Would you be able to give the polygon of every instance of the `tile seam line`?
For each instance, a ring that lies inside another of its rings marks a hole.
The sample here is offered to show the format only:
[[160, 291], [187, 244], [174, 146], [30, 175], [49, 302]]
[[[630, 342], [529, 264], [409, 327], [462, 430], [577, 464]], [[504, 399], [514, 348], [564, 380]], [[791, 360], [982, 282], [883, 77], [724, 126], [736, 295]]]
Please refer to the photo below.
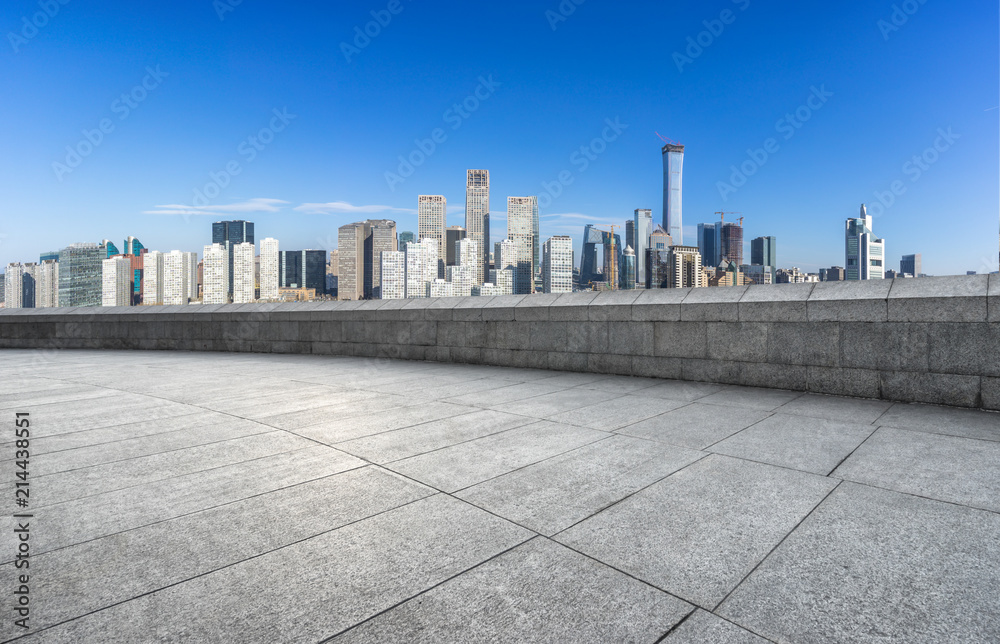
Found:
[[804, 516], [770, 549], [768, 553], [759, 560], [753, 567], [710, 611], [714, 614], [753, 574], [762, 565], [778, 550], [781, 546], [808, 518], [812, 516], [819, 507], [842, 485], [843, 481], [837, 481], [835, 485], [812, 507], [808, 513]]
[[[66, 436], [71, 436], [91, 431], [97, 431], [130, 425], [135, 423], [127, 423], [119, 425], [77, 430], [43, 437], [33, 438], [32, 442], [43, 440], [49, 440]], [[146, 435], [138, 438], [152, 437], [183, 430], [167, 429], [167, 430]], [[36, 453], [36, 455], [46, 455], [59, 453], [73, 449], [79, 449], [75, 447], [48, 452]], [[197, 415], [201, 412], [193, 411], [191, 413], [169, 418], [172, 419], [178, 419]], [[82, 447], [87, 447], [105, 445], [116, 442], [114, 439], [103, 443], [91, 443]], [[13, 445], [14, 441], [0, 442], [0, 447]], [[5, 459], [2, 462], [12, 461], [17, 459]], [[197, 425], [188, 429], [194, 429], [203, 425]]]
[[937, 503], [941, 503], [978, 512], [984, 512], [995, 515], [1000, 515], [1000, 510], [993, 510], [985, 508], [942, 499], [880, 486], [871, 483], [859, 481], [851, 479], [842, 479], [842, 482], [893, 493]]
[[212, 570], [203, 572], [183, 580], [168, 584], [160, 588], [144, 592], [127, 599], [119, 601], [97, 609], [92, 610], [82, 615], [67, 619], [34, 632], [22, 635], [9, 641], [15, 641], [77, 620], [84, 619], [94, 614], [168, 589], [194, 580], [247, 562], [302, 543], [307, 541], [396, 510], [432, 497], [437, 494], [432, 493], [425, 496], [379, 512], [315, 534], [261, 553], [219, 567]]
[[[876, 425], [866, 438], [862, 441], [847, 455], [838, 462], [836, 466], [831, 469], [825, 476], [832, 478], [834, 473], [871, 439], [882, 428]], [[835, 477], [838, 478], [844, 479], [841, 477]]]

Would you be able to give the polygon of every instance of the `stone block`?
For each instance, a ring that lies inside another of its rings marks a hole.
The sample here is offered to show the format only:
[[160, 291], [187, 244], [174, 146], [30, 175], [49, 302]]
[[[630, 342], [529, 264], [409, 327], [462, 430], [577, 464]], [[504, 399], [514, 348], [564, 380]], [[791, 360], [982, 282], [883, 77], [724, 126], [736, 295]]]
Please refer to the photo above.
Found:
[[682, 359], [682, 379], [703, 382], [730, 384], [739, 384], [741, 380], [741, 371], [743, 363], [730, 361], [698, 359]]
[[631, 307], [634, 302], [644, 291], [639, 290], [600, 291], [587, 307], [591, 321], [608, 321], [612, 320], [623, 321], [632, 319], [632, 312]]
[[597, 292], [579, 292], [559, 295], [549, 306], [549, 319], [553, 321], [585, 321], [589, 320], [589, 305], [597, 296]]
[[694, 289], [683, 288], [681, 289], [650, 289], [639, 291], [639, 296], [632, 302], [631, 313], [633, 321], [662, 321], [669, 322], [681, 320], [681, 309], [682, 303]]
[[707, 327], [707, 356], [711, 359], [751, 362], [763, 362], [767, 360], [768, 332], [769, 325], [764, 323], [748, 322], [708, 322]]
[[974, 275], [972, 276], [955, 276], [892, 280], [892, 287], [888, 297], [888, 313], [890, 321], [917, 322], [987, 322], [987, 296], [989, 275]]
[[565, 371], [582, 372], [587, 371], [588, 357], [588, 353], [558, 352], [550, 352], [548, 355], [548, 361], [549, 369], [561, 371]]
[[808, 367], [799, 365], [777, 365], [764, 362], [742, 362], [740, 374], [740, 384], [752, 387], [765, 387], [796, 391], [806, 391], [808, 387]]
[[609, 346], [615, 353], [627, 355], [650, 355], [654, 347], [654, 322], [625, 322], [611, 321], [607, 323]]
[[864, 281], [823, 282], [816, 284], [807, 303], [808, 319], [815, 322], [832, 321], [855, 322], [883, 322], [888, 320], [887, 299], [893, 280], [868, 280]]
[[1000, 273], [989, 275], [988, 292], [988, 322], [1000, 322]]
[[768, 334], [768, 362], [774, 364], [818, 366], [838, 366], [840, 359], [840, 324], [816, 322], [810, 323], [777, 323], [770, 323]]
[[519, 322], [549, 321], [549, 313], [550, 306], [561, 296], [554, 294], [536, 294], [525, 296], [514, 308], [514, 319]]
[[979, 401], [981, 381], [979, 376], [889, 371], [880, 371], [880, 385], [881, 395], [883, 399], [907, 402], [918, 402], [948, 405], [960, 407], [977, 407]]
[[588, 362], [587, 371], [593, 373], [624, 375], [631, 375], [631, 356], [627, 355], [590, 353], [588, 357]]
[[679, 358], [659, 357], [637, 355], [632, 357], [632, 375], [642, 377], [648, 377], [668, 379], [680, 379], [682, 374], [681, 366], [684, 359]]
[[432, 321], [424, 321], [418, 320], [407, 323], [410, 337], [410, 343], [416, 345], [433, 346], [437, 345], [437, 323]]
[[748, 286], [735, 286], [731, 287], [707, 288], [692, 288], [681, 304], [681, 321], [724, 321], [734, 322], [739, 320], [739, 302], [747, 290]]
[[566, 323], [558, 322], [538, 322], [522, 323], [516, 322], [514, 323], [520, 330], [528, 326], [530, 333], [530, 349], [534, 351], [567, 351], [567, 344]]
[[699, 358], [705, 358], [708, 354], [708, 325], [700, 322], [655, 322], [654, 327], [654, 355], [658, 357]]
[[981, 389], [982, 407], [987, 410], [1000, 411], [1000, 378], [982, 377]]
[[464, 346], [465, 342], [465, 323], [450, 321], [438, 321], [437, 326], [438, 332], [437, 341], [440, 345], [450, 347], [457, 347]]
[[602, 353], [608, 351], [609, 343], [608, 322], [567, 322], [560, 325], [566, 337], [566, 351], [577, 353]]
[[930, 350], [929, 355], [929, 372], [942, 373], [976, 375], [996, 377], [1000, 375], [1000, 323], [934, 323], [929, 325]]
[[808, 320], [806, 303], [816, 284], [801, 284], [750, 285], [739, 302], [739, 320], [750, 322], [795, 321], [804, 322]]
[[807, 390], [810, 392], [841, 396], [847, 396], [867, 398], [880, 398], [880, 379], [878, 370], [821, 367], [813, 366], [807, 366]]
[[927, 371], [930, 341], [929, 334], [929, 325], [925, 323], [869, 323], [851, 322], [841, 324], [841, 366], [852, 368], [882, 370], [897, 370], [921, 372]]
[[451, 361], [456, 363], [467, 364], [480, 364], [482, 361], [481, 352], [483, 351], [479, 348], [463, 347], [451, 347]]

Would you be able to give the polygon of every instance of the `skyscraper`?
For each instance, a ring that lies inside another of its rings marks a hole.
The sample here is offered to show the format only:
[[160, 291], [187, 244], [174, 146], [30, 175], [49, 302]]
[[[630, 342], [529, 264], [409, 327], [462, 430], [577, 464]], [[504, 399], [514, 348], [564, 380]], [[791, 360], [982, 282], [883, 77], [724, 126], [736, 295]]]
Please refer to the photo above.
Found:
[[24, 282], [26, 271], [26, 265], [19, 263], [11, 263], [7, 265], [5, 273], [5, 307], [9, 309], [33, 308], [34, 304], [33, 299], [26, 304]]
[[250, 242], [233, 245], [234, 267], [233, 285], [233, 303], [238, 304], [249, 303], [255, 301], [255, 244]]
[[636, 209], [634, 212], [634, 235], [635, 239], [630, 244], [635, 252], [636, 258], [636, 272], [639, 283], [644, 279], [645, 271], [646, 252], [650, 244], [650, 237], [653, 229], [652, 210], [648, 209]]
[[164, 293], [163, 283], [164, 277], [164, 258], [162, 253], [158, 251], [149, 251], [143, 257], [143, 305], [162, 305]]
[[670, 268], [667, 287], [675, 288], [702, 287], [702, 268], [700, 251], [697, 247], [674, 245], [669, 252], [669, 264]]
[[[381, 253], [397, 251], [396, 222], [391, 220], [368, 220], [370, 231], [370, 238], [366, 243], [366, 254], [365, 289], [367, 298], [381, 298]], [[367, 266], [371, 266], [371, 270], [367, 270]]]
[[464, 227], [455, 226], [446, 228], [446, 241], [445, 266], [454, 266], [458, 265], [458, 257], [456, 254], [456, 244], [461, 241], [467, 238], [467, 232]]
[[59, 265], [57, 260], [45, 260], [37, 264], [35, 270], [35, 308], [50, 308], [59, 306], [58, 298], [59, 292]]
[[338, 259], [339, 263], [338, 272], [338, 300], [361, 300], [365, 298], [364, 284], [365, 266], [365, 249], [366, 241], [370, 236], [370, 225], [365, 221], [340, 226], [338, 233]]
[[300, 250], [295, 251], [278, 251], [278, 282], [280, 288], [307, 289], [314, 289], [317, 295], [324, 293], [326, 284], [326, 250]]
[[573, 242], [569, 236], [554, 236], [546, 241], [543, 246], [542, 261], [543, 293], [571, 293], [573, 284]]
[[403, 231], [398, 233], [398, 241], [397, 248], [402, 251], [405, 251], [406, 244], [410, 242], [416, 241], [417, 239], [414, 233], [410, 231]]
[[229, 249], [221, 244], [216, 243], [204, 246], [203, 259], [203, 304], [225, 304], [229, 302], [228, 286], [230, 282], [229, 267]]
[[515, 271], [514, 276], [514, 294], [531, 294], [534, 290], [534, 255], [535, 223], [538, 217], [537, 197], [508, 197], [507, 220], [507, 238], [515, 243], [516, 258], [504, 258], [505, 262], [513, 265]]
[[107, 258], [109, 246], [90, 243], [77, 243], [60, 250], [59, 263], [59, 306], [64, 307], [94, 307], [102, 305], [102, 261]]
[[260, 288], [259, 299], [263, 301], [276, 301], [279, 296], [279, 243], [277, 239], [271, 238], [264, 238], [260, 244]]
[[132, 281], [133, 277], [130, 259], [121, 255], [102, 260], [102, 306], [109, 307], [117, 307], [130, 306], [132, 297], [133, 286]]
[[751, 264], [755, 265], [772, 266], [777, 266], [776, 257], [776, 237], [759, 237], [751, 240]]
[[139, 256], [145, 248], [137, 238], [130, 236], [125, 239], [123, 247], [123, 254], [133, 256]]
[[684, 145], [668, 143], [662, 149], [664, 173], [663, 218], [663, 227], [671, 236], [675, 244], [683, 246], [682, 197], [682, 190]]
[[476, 283], [482, 283], [489, 270], [490, 227], [489, 212], [489, 200], [490, 178], [488, 170], [467, 170], [466, 216], [466, 228], [468, 237], [475, 240], [479, 243], [483, 253], [482, 267], [476, 276]]
[[[446, 257], [446, 237], [445, 233], [446, 223], [447, 199], [442, 195], [419, 195], [418, 200], [418, 230], [419, 240], [433, 239], [439, 243], [438, 256], [441, 261]], [[441, 265], [438, 276], [444, 271]]]
[[885, 244], [884, 240], [876, 237], [872, 230], [872, 218], [867, 213], [866, 207], [862, 204], [859, 218], [846, 219], [845, 231], [846, 281], [884, 279], [884, 270]]
[[900, 264], [900, 273], [908, 273], [918, 278], [922, 272], [922, 254], [912, 254], [910, 255], [903, 255]]
[[741, 225], [734, 223], [728, 223], [722, 222], [716, 226], [718, 237], [718, 244], [720, 260], [720, 264], [724, 261], [728, 261], [738, 266], [743, 264], [743, 229]]
[[405, 255], [406, 266], [405, 268], [406, 298], [424, 298], [430, 296], [430, 284], [437, 279], [437, 245], [436, 240], [426, 239], [420, 242], [411, 242], [407, 244]]
[[406, 295], [406, 253], [402, 251], [387, 251], [380, 254], [380, 272], [381, 278], [380, 299], [404, 299]]
[[167, 305], [187, 305], [191, 299], [197, 299], [197, 285], [192, 286], [192, 272], [196, 272], [197, 254], [192, 252], [184, 252], [175, 250], [162, 255], [162, 304]]
[[228, 293], [232, 296], [233, 286], [233, 248], [236, 244], [249, 242], [254, 244], [254, 223], [241, 220], [223, 221], [213, 223], [213, 234], [212, 243], [221, 245], [228, 250]]
[[624, 251], [623, 255], [621, 284], [621, 288], [625, 290], [631, 290], [636, 288], [636, 260], [635, 253], [631, 246], [627, 246]]
[[702, 223], [697, 225], [698, 237], [698, 245], [702, 258], [702, 262], [703, 266], [717, 266], [719, 262], [718, 231], [716, 224], [704, 224]]

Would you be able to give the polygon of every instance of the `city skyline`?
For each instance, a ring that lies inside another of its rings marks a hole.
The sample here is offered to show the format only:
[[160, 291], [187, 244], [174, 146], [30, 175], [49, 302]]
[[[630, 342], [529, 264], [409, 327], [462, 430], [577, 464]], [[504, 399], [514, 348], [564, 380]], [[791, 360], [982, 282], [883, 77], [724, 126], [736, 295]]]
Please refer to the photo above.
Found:
[[[462, 173], [469, 168], [490, 168], [494, 205], [511, 195], [539, 196], [541, 239], [569, 234], [579, 250], [583, 223], [621, 224], [638, 208], [651, 208], [655, 222], [663, 220], [659, 132], [686, 144], [684, 243], [719, 210], [745, 212], [747, 237], [780, 236], [784, 264], [812, 272], [840, 260], [843, 214], [867, 202], [881, 234], [892, 241], [889, 266], [904, 254], [923, 253], [927, 274], [996, 270], [998, 155], [995, 56], [994, 5], [964, 13], [926, 4], [902, 26], [885, 30], [893, 5], [854, 7], [830, 14], [820, 8], [796, 7], [783, 14], [742, 1], [728, 4], [736, 19], [720, 28], [718, 7], [604, 7], [590, 3], [554, 22], [543, 7], [478, 8], [481, 46], [456, 57], [450, 48], [470, 38], [459, 15], [446, 18], [458, 40], [447, 47], [426, 47], [423, 39], [434, 16], [406, 5], [369, 45], [345, 56], [343, 47], [372, 19], [369, 5], [351, 2], [323, 9], [238, 6], [220, 16], [210, 8], [150, 8], [142, 15], [64, 10], [33, 38], [12, 48], [11, 83], [22, 100], [0, 107], [7, 120], [26, 124], [7, 135], [7, 144], [25, 154], [1, 167], [16, 186], [0, 235], [0, 263], [29, 260], [54, 246], [131, 233], [159, 248], [200, 249], [203, 220], [252, 219], [293, 248], [334, 249], [339, 226], [370, 216], [396, 220], [399, 229], [417, 231], [416, 195], [441, 194], [453, 204], [445, 225], [464, 225]], [[271, 43], [236, 72], [205, 64], [243, 50], [244, 41], [290, 24], [305, 32], [288, 53]], [[531, 56], [548, 56], [560, 64], [564, 79], [525, 70], [504, 46], [512, 28], [538, 46]], [[976, 243], [945, 239], [929, 255], [920, 234], [943, 214], [961, 217]], [[398, 84], [374, 78], [410, 56], [403, 69], [441, 67], [442, 77]], [[778, 30], [798, 56], [770, 65], [779, 50], [767, 43]], [[16, 3], [7, 22], [12, 34], [36, 4]], [[223, 81], [226, 91], [193, 110], [192, 99]], [[95, 46], [85, 35], [111, 29], [124, 36]], [[934, 38], [956, 43], [943, 52], [927, 52], [920, 44]], [[598, 82], [608, 91], [576, 97], [572, 87]], [[63, 68], [70, 56], [92, 63], [83, 74]], [[125, 42], [140, 32], [150, 45], [141, 53]], [[60, 232], [58, 245], [38, 233], [38, 224]], [[51, 100], [69, 89], [79, 98], [70, 105]], [[494, 228], [503, 227], [504, 211], [489, 213]], [[297, 63], [321, 53], [322, 65]], [[757, 79], [746, 72], [771, 67]], [[906, 96], [922, 96], [919, 110]]]

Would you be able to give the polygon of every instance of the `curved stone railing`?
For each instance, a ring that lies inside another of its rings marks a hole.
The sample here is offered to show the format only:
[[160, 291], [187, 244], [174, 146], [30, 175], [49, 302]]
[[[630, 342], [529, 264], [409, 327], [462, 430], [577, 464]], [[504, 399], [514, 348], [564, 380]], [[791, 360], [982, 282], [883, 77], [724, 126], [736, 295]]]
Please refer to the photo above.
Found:
[[1000, 275], [811, 284], [440, 299], [76, 309], [0, 309], [0, 348], [66, 348], [267, 352], [380, 357], [497, 365], [681, 379], [1000, 410]]

